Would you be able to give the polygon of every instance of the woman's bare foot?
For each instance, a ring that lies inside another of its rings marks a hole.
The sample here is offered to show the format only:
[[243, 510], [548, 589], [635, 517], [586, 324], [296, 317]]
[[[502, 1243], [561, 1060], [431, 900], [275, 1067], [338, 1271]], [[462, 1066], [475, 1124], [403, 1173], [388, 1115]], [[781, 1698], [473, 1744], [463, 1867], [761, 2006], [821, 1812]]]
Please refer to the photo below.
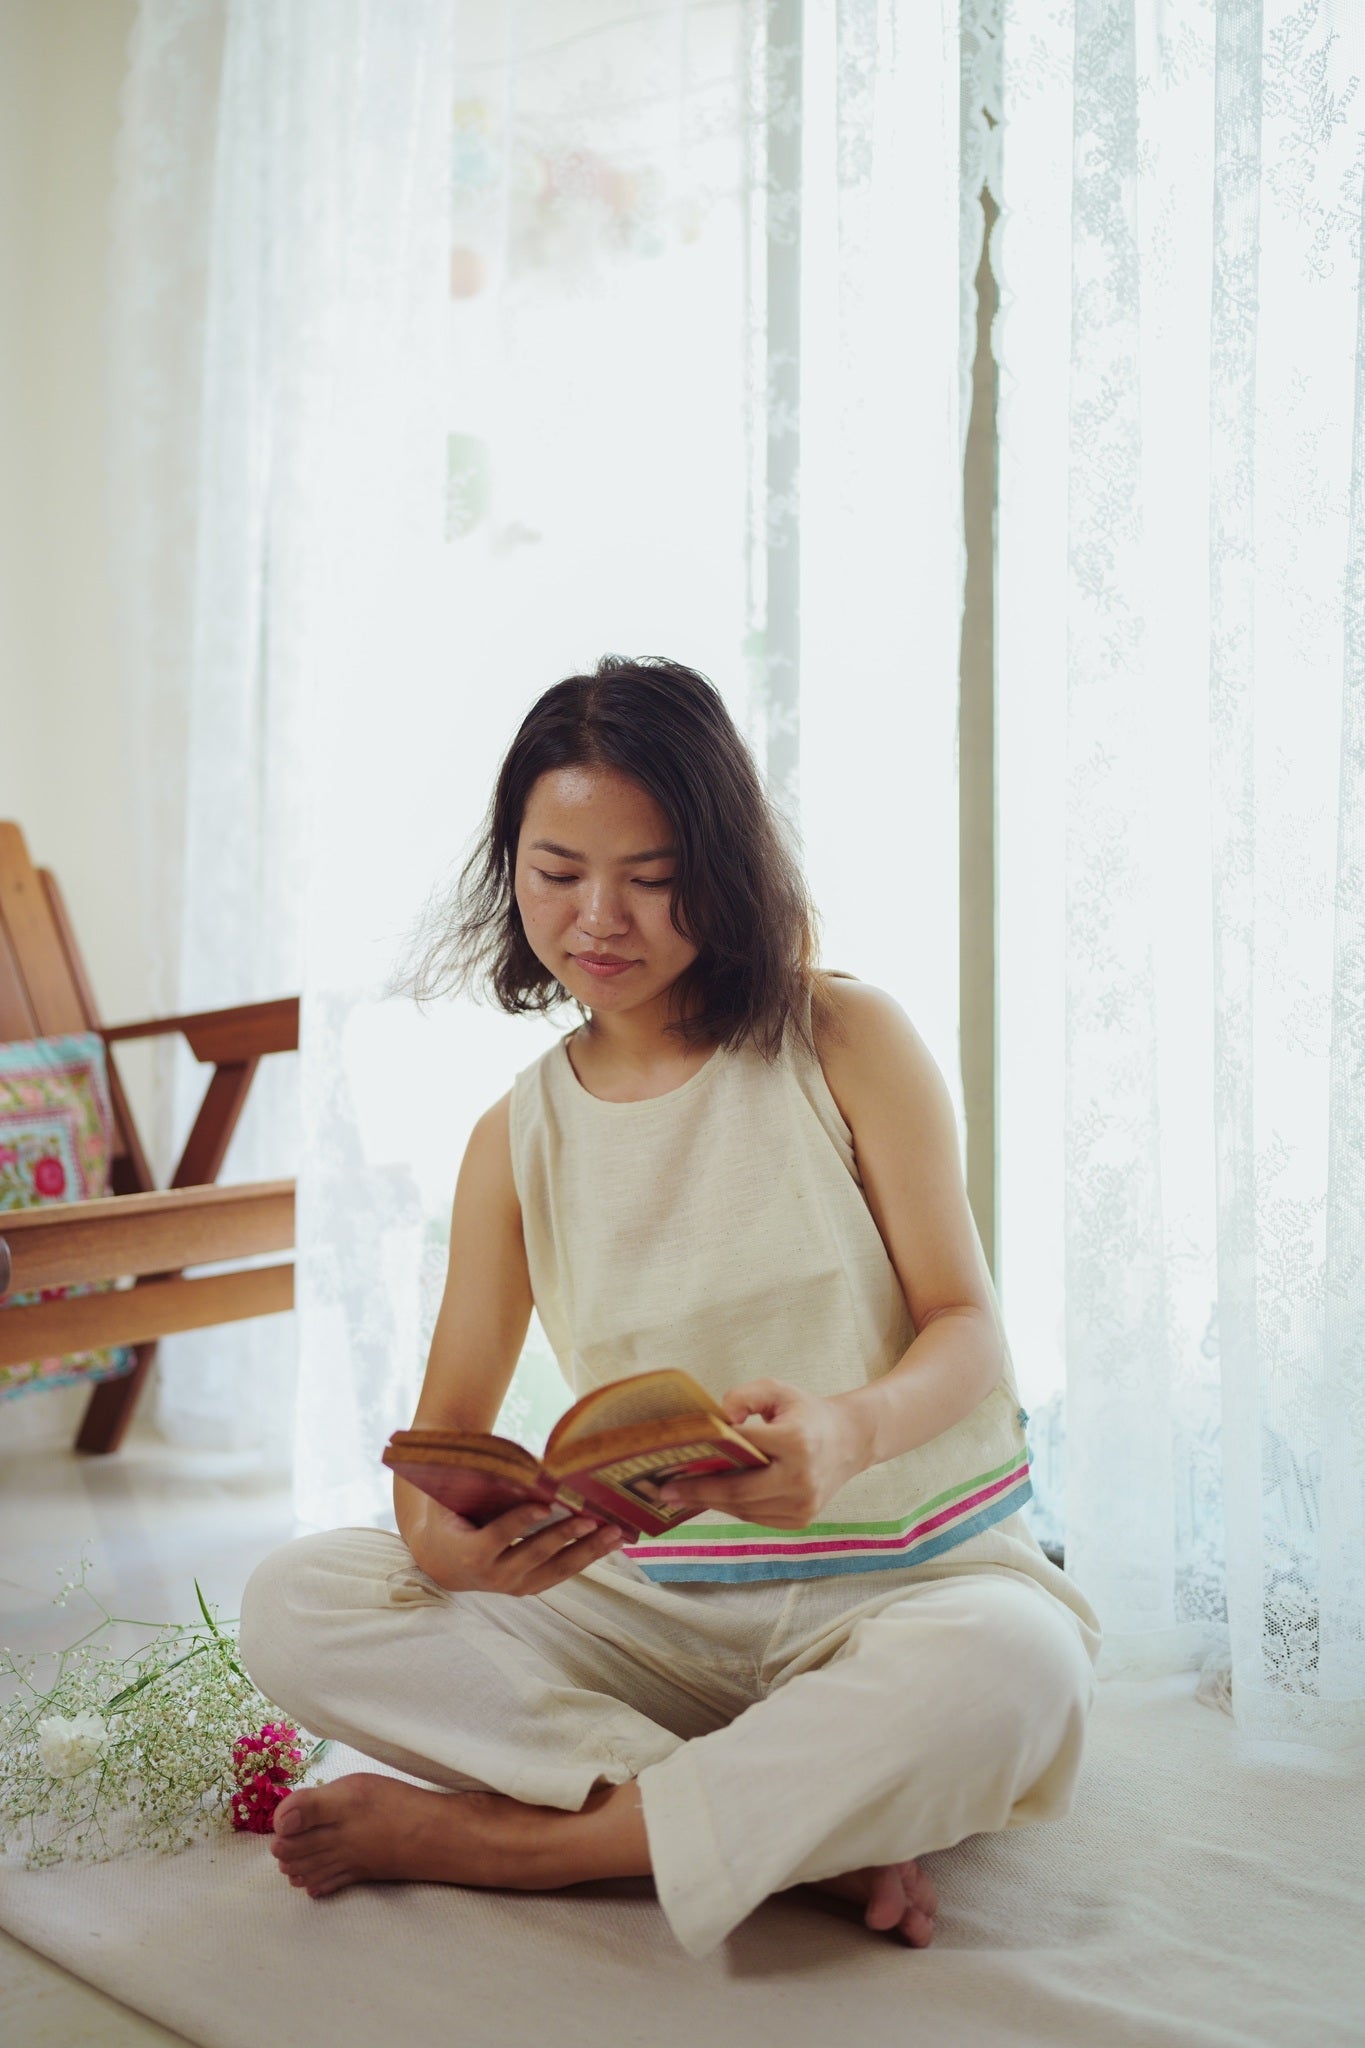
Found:
[[[529, 1805], [490, 1791], [442, 1792], [365, 1772], [290, 1794], [276, 1809], [271, 1847], [284, 1876], [316, 1899], [363, 1881], [430, 1881], [499, 1889], [548, 1890], [595, 1878], [651, 1873], [635, 1783], [595, 1789], [579, 1812]], [[872, 1866], [806, 1887], [857, 1903], [870, 1930], [893, 1932], [912, 1946], [927, 1946], [933, 1935], [937, 1902], [933, 1885], [914, 1862]]]
[[873, 1931], [893, 1932], [910, 1946], [925, 1947], [933, 1940], [937, 1908], [937, 1897], [933, 1883], [915, 1861], [872, 1866], [796, 1889], [818, 1891], [864, 1906], [863, 1923]]
[[[529, 1805], [491, 1791], [442, 1792], [367, 1773], [345, 1776], [325, 1785], [291, 1793], [275, 1811], [271, 1849], [288, 1880], [316, 1899], [361, 1881], [429, 1881], [505, 1889], [548, 1890], [596, 1877], [633, 1874], [639, 1861], [628, 1814], [609, 1816], [602, 1811], [609, 1796], [625, 1788], [594, 1791], [580, 1813]], [[649, 1873], [646, 1852], [639, 1874]]]

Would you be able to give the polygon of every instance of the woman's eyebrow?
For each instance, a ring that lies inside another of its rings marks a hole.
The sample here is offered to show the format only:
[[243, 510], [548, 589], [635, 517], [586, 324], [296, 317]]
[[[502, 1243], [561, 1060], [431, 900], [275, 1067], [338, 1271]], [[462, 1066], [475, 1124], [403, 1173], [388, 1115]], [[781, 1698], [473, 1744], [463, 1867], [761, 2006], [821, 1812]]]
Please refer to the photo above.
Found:
[[[619, 864], [633, 864], [676, 857], [676, 847], [663, 847], [620, 857]], [[549, 841], [541, 840], [532, 843], [532, 850], [543, 851], [564, 859], [581, 861], [587, 858], [584, 854]]]

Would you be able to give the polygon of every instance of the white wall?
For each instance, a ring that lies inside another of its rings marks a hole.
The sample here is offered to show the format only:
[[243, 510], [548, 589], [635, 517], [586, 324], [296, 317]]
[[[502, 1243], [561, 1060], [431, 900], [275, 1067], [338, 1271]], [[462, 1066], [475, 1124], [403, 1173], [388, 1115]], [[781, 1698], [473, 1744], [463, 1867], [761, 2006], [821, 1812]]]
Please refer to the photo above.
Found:
[[[56, 871], [67, 898], [104, 1016], [109, 1022], [146, 1014], [149, 982], [136, 901], [134, 834], [127, 795], [127, 739], [114, 663], [105, 496], [105, 318], [109, 207], [120, 85], [137, 0], [0, 0], [0, 816], [20, 823], [36, 861]], [[0, 1404], [0, 1429], [7, 1445], [71, 1441], [87, 1396], [81, 1389], [61, 1389]], [[145, 1067], [125, 1062], [131, 1086], [145, 1088]]]
[[105, 320], [109, 206], [120, 86], [136, 0], [0, 0], [0, 815], [20, 822], [36, 860], [56, 870], [69, 902], [100, 1004], [109, 1021], [144, 1013], [148, 982], [135, 902], [134, 840], [127, 796], [127, 740], [114, 665], [105, 496]]

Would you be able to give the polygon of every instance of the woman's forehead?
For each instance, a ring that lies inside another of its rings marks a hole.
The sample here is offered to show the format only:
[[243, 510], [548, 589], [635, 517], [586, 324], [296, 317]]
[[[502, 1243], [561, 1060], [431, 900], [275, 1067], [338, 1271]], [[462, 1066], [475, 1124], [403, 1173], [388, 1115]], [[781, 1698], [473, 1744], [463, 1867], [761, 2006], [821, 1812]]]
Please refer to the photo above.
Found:
[[641, 859], [647, 851], [661, 853], [671, 845], [672, 837], [666, 817], [655, 799], [631, 778], [614, 769], [594, 764], [548, 770], [533, 784], [522, 821], [522, 837], [551, 841], [571, 852], [588, 852], [587, 840], [600, 843], [625, 835], [630, 845], [619, 850], [620, 857]]

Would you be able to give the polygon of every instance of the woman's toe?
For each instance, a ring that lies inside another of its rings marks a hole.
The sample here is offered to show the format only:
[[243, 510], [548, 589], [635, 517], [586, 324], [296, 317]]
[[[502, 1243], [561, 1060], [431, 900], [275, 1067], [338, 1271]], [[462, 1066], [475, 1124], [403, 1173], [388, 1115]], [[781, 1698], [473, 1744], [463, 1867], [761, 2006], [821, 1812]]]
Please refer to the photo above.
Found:
[[913, 1946], [928, 1946], [932, 1940], [935, 1932], [935, 1920], [918, 1909], [913, 1907], [908, 1909], [901, 1923], [901, 1930]]
[[877, 1931], [889, 1931], [899, 1923], [906, 1910], [908, 1902], [905, 1896], [898, 1867], [893, 1865], [880, 1868], [875, 1873], [864, 1916], [866, 1925]]

